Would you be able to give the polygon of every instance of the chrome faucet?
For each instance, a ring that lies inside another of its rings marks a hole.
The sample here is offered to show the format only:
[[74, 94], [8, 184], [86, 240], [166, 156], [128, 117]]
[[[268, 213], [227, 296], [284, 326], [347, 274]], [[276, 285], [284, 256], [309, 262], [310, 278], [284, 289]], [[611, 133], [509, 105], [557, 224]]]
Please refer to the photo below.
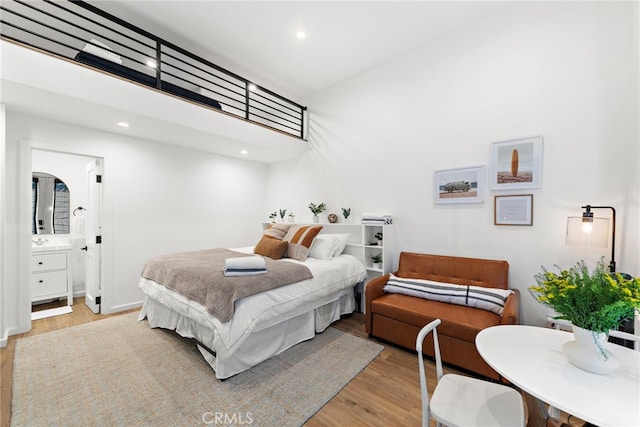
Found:
[[45, 243], [48, 243], [48, 239], [42, 240], [39, 236], [37, 240], [33, 240], [32, 238], [32, 242], [36, 244], [37, 246], [41, 246]]

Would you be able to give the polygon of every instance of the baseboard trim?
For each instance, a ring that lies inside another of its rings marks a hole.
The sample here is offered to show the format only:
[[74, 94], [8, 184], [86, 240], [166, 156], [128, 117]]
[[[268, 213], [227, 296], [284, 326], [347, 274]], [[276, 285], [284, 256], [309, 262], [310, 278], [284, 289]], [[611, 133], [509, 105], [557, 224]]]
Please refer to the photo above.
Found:
[[140, 302], [135, 302], [133, 303], [120, 305], [111, 307], [108, 311], [103, 311], [102, 315], [103, 314], [110, 314], [142, 307], [143, 303], [143, 301], [138, 301]]

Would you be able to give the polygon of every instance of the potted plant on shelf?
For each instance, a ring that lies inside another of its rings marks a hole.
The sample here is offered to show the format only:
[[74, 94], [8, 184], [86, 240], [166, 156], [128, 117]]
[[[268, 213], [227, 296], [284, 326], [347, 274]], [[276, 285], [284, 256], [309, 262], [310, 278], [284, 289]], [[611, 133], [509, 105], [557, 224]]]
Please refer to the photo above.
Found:
[[325, 203], [316, 204], [312, 202], [308, 206], [311, 211], [313, 215], [313, 222], [318, 224], [319, 220], [319, 214], [326, 210], [326, 207]]
[[295, 221], [295, 214], [292, 212], [291, 211], [288, 215], [288, 218], [290, 223], [294, 223]]
[[605, 348], [608, 332], [619, 327], [624, 320], [634, 317], [636, 311], [640, 306], [640, 279], [618, 273], [607, 273], [603, 259], [601, 259], [591, 273], [583, 260], [567, 270], [559, 269], [559, 273], [553, 273], [542, 267], [542, 272], [535, 275], [537, 285], [529, 288], [538, 301], [546, 305], [559, 314], [553, 318], [571, 321], [575, 341], [570, 341], [564, 344], [563, 349], [571, 363], [583, 369], [600, 374], [606, 374], [616, 369], [619, 364]]
[[377, 269], [381, 269], [381, 266], [383, 258], [381, 253], [377, 253], [379, 254], [371, 254], [369, 258], [372, 264], [373, 268]]
[[277, 212], [275, 211], [270, 214], [269, 215], [269, 219], [271, 219], [275, 220], [277, 217]]
[[383, 233], [381, 232], [377, 232], [374, 236], [378, 241], [378, 245], [381, 246], [383, 245]]
[[281, 222], [284, 222], [284, 219], [286, 215], [287, 209], [279, 209], [279, 214]]
[[341, 208], [345, 223], [350, 223], [351, 220], [349, 218], [351, 213], [351, 209], [349, 208]]

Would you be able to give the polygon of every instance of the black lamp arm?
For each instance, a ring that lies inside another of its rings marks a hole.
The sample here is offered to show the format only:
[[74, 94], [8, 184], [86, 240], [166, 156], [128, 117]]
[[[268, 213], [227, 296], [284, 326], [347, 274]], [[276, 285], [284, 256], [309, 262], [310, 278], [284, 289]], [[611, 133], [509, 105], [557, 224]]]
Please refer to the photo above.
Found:
[[610, 206], [601, 206], [585, 205], [580, 208], [586, 209], [587, 214], [592, 209], [612, 209], [612, 243], [611, 256], [611, 260], [609, 264], [609, 270], [612, 274], [616, 271], [615, 252], [615, 242], [616, 220], [616, 211], [614, 207]]

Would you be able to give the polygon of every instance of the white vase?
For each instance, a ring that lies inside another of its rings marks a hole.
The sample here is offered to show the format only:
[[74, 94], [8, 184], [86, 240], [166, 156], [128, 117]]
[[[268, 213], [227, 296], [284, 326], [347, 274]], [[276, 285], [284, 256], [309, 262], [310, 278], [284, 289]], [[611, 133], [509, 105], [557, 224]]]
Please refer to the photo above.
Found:
[[564, 344], [562, 350], [572, 364], [580, 368], [589, 372], [601, 375], [606, 375], [618, 369], [620, 365], [618, 361], [610, 351], [606, 350], [607, 334], [602, 333], [598, 333], [585, 329], [573, 325], [574, 341], [569, 341]]
[[313, 218], [313, 223], [319, 223], [319, 217], [318, 215], [314, 215]]

